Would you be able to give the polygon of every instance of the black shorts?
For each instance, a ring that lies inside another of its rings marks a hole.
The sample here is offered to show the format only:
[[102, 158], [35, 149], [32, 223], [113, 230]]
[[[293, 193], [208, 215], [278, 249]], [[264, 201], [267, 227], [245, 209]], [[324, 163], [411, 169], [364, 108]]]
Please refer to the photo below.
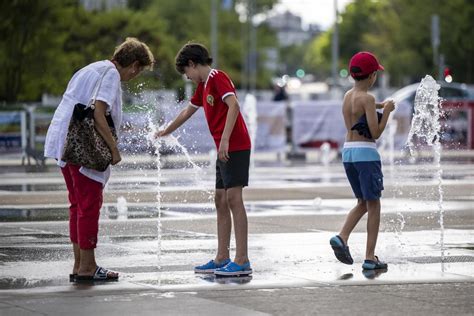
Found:
[[244, 150], [242, 151], [229, 152], [230, 159], [226, 162], [217, 159], [216, 164], [216, 189], [226, 189], [234, 187], [242, 186], [243, 187], [248, 186], [249, 173], [250, 155], [250, 150]]

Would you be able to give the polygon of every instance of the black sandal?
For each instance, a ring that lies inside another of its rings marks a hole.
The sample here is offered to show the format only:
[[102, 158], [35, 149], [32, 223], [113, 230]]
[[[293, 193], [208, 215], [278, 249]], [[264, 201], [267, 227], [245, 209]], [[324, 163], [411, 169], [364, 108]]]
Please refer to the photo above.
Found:
[[344, 242], [340, 236], [336, 235], [330, 239], [330, 244], [332, 248], [337, 259], [341, 262], [345, 264], [351, 265], [353, 264], [353, 260], [350, 253], [349, 248]]
[[364, 260], [364, 262], [362, 266], [363, 270], [370, 270], [387, 269], [388, 267], [387, 263], [380, 261], [378, 257], [376, 255], [375, 257], [376, 261], [370, 260]]
[[77, 273], [73, 273], [75, 274], [69, 274], [69, 282], [74, 282], [75, 280], [76, 275], [77, 277]]
[[109, 281], [118, 281], [119, 276], [110, 276], [109, 273], [117, 273], [114, 271], [112, 271], [98, 266], [95, 271], [94, 275], [76, 275], [74, 279], [76, 282], [80, 282]]

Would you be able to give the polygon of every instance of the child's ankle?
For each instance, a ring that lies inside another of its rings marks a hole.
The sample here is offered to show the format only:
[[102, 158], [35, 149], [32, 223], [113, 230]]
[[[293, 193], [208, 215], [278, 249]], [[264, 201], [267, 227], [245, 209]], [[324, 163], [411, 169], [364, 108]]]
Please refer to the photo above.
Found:
[[219, 256], [219, 255], [213, 260], [217, 263], [220, 263], [230, 258], [228, 257], [230, 256]]
[[242, 265], [248, 263], [249, 261], [248, 257], [236, 257], [234, 260], [235, 263], [239, 265]]
[[349, 237], [348, 235], [341, 234], [337, 235], [345, 242], [343, 243], [347, 245]]

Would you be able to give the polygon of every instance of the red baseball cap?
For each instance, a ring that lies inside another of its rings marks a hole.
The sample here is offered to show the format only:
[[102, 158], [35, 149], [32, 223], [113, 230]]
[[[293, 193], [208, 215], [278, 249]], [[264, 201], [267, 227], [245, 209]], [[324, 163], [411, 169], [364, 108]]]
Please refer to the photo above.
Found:
[[351, 59], [349, 65], [349, 70], [352, 77], [359, 77], [367, 75], [379, 70], [384, 70], [384, 68], [378, 61], [376, 57], [372, 53], [368, 52], [357, 52]]

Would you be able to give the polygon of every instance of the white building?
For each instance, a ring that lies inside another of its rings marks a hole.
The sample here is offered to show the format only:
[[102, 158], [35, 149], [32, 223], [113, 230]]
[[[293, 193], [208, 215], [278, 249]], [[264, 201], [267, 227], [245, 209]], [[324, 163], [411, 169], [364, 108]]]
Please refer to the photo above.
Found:
[[127, 0], [80, 0], [80, 4], [88, 11], [108, 11], [115, 8], [126, 8], [127, 6]]
[[268, 18], [266, 21], [270, 28], [274, 29], [277, 33], [277, 35], [280, 45], [284, 47], [294, 45], [300, 45], [310, 40], [320, 32], [320, 28], [316, 25], [309, 25], [308, 30], [304, 30], [302, 26], [302, 18], [288, 11]]

